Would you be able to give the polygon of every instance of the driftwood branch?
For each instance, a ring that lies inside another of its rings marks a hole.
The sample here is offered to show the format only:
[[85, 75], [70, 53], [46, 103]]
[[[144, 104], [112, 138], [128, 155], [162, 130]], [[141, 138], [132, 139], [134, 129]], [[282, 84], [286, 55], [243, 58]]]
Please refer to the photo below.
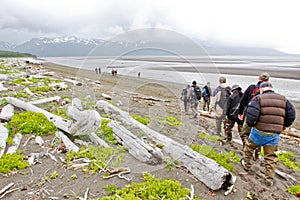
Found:
[[122, 120], [128, 124], [139, 128], [150, 138], [155, 141], [164, 145], [163, 150], [169, 154], [174, 160], [177, 160], [183, 164], [196, 178], [202, 182], [208, 187], [213, 190], [219, 190], [223, 186], [227, 184], [230, 185], [231, 180], [233, 176], [230, 172], [220, 165], [213, 160], [202, 155], [194, 151], [190, 148], [175, 141], [155, 131], [133, 119], [129, 114], [129, 113], [121, 110], [105, 101], [97, 101], [97, 108], [108, 107], [112, 110], [120, 115]]
[[64, 134], [60, 131], [58, 131], [55, 133], [56, 137], [57, 137], [61, 139], [62, 139], [63, 142], [68, 150], [75, 152], [78, 152], [79, 151], [79, 147], [78, 147]]
[[61, 97], [59, 96], [53, 96], [55, 97], [51, 97], [38, 100], [34, 101], [27, 102], [33, 105], [43, 104], [46, 103], [53, 102], [57, 102], [61, 100]]
[[1, 124], [0, 125], [0, 137], [1, 135], [0, 140], [0, 159], [3, 155], [6, 147], [6, 141], [8, 137], [8, 129]]

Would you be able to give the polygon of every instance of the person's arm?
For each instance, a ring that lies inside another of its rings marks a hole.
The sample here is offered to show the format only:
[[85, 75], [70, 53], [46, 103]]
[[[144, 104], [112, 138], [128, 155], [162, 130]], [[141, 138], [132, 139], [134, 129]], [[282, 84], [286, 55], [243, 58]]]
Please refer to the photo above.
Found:
[[294, 121], [296, 117], [296, 112], [294, 107], [292, 103], [288, 100], [286, 102], [286, 114], [284, 122], [284, 127], [289, 127]]
[[257, 122], [259, 118], [260, 114], [260, 104], [258, 100], [258, 97], [256, 97], [252, 99], [249, 104], [247, 108], [246, 123], [247, 121], [248, 126], [253, 127]]
[[250, 85], [245, 91], [242, 96], [240, 102], [239, 109], [239, 113], [237, 114], [242, 115], [243, 115], [244, 111], [244, 110], [248, 105], [248, 104], [251, 99], [251, 93], [253, 90], [255, 86], [256, 85]]

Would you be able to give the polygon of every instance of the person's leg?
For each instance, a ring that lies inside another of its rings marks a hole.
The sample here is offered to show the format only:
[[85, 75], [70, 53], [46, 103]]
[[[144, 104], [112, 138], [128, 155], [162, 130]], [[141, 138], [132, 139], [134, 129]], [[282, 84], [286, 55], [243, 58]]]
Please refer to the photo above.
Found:
[[188, 104], [187, 100], [184, 100], [184, 106], [185, 112], [187, 115], [188, 111]]
[[268, 186], [272, 186], [276, 168], [277, 166], [277, 157], [275, 153], [277, 146], [263, 146], [264, 151], [264, 155], [266, 175], [266, 182]]
[[248, 126], [246, 122], [246, 116], [245, 116], [242, 127], [242, 130], [240, 136], [243, 143], [243, 148], [245, 147], [245, 143], [246, 143], [251, 131], [251, 127]]
[[225, 120], [224, 126], [224, 130], [226, 138], [226, 142], [231, 142], [232, 140], [232, 129], [235, 123], [235, 122], [227, 118]]
[[246, 171], [248, 171], [252, 165], [252, 163], [251, 163], [254, 150], [259, 146], [257, 145], [248, 138], [245, 144], [244, 153], [244, 163], [242, 163], [243, 166]]

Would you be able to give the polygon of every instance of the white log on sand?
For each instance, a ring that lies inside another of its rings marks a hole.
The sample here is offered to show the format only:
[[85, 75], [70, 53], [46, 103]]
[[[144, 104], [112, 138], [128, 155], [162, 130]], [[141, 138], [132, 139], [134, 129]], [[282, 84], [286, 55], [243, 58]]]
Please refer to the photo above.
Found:
[[26, 87], [24, 90], [25, 92], [31, 96], [35, 95], [33, 94], [35, 93], [32, 93], [30, 89]]
[[74, 144], [67, 136], [60, 131], [58, 131], [55, 133], [56, 137], [57, 137], [61, 139], [62, 139], [63, 142], [68, 150], [75, 152], [78, 152], [79, 151], [79, 147]]
[[46, 103], [52, 102], [56, 101], [54, 102], [58, 102], [62, 99], [61, 98], [60, 96], [53, 96], [55, 97], [51, 97], [37, 100], [28, 102], [29, 103], [33, 105], [43, 104]]
[[163, 155], [160, 149], [154, 146], [153, 147], [148, 144], [141, 139], [136, 136], [129, 131], [119, 123], [115, 121], [110, 121], [107, 126], [111, 127], [113, 130], [113, 132], [117, 141], [127, 148], [130, 154], [134, 156], [137, 159], [148, 164], [152, 164], [153, 165], [161, 163], [163, 159]]
[[0, 125], [0, 159], [3, 155], [6, 147], [6, 141], [8, 137], [8, 131], [9, 133], [8, 129], [1, 124]]
[[111, 100], [113, 98], [109, 95], [104, 93], [100, 94], [103, 95], [101, 96], [108, 100]]
[[202, 155], [194, 151], [190, 148], [175, 141], [155, 131], [133, 119], [128, 112], [123, 111], [120, 109], [105, 101], [100, 100], [96, 103], [97, 108], [108, 107], [115, 112], [119, 113], [121, 119], [125, 122], [141, 129], [146, 135], [148, 137], [155, 141], [155, 142], [163, 144], [163, 150], [169, 154], [174, 160], [178, 160], [180, 162], [199, 180], [203, 183], [209, 188], [213, 190], [218, 190], [224, 186], [231, 185], [233, 184], [233, 177], [231, 173], [213, 160]]
[[13, 139], [14, 143], [14, 145], [9, 147], [6, 153], [8, 154], [12, 154], [16, 152], [19, 147], [20, 143], [21, 143], [22, 135], [23, 134], [18, 133], [18, 135], [17, 133]]
[[69, 133], [68, 127], [69, 123], [68, 121], [61, 117], [53, 114], [47, 111], [37, 107], [29, 103], [27, 103], [16, 98], [10, 97], [6, 97], [7, 102], [15, 106], [16, 107], [29, 111], [42, 113], [43, 114], [47, 117], [49, 121], [53, 122], [56, 127], [68, 133]]
[[0, 116], [0, 119], [6, 121], [10, 121], [12, 117], [14, 114], [14, 106], [10, 104], [6, 104], [8, 105], [5, 105], [2, 109]]
[[69, 133], [73, 135], [88, 135], [93, 132], [94, 132], [100, 127], [101, 123], [101, 117], [97, 111], [93, 110], [83, 110], [82, 107], [80, 99], [74, 98], [72, 102], [72, 105], [68, 106], [67, 109], [66, 113], [68, 117], [70, 117], [72, 123], [69, 126]]
[[66, 78], [65, 77], [64, 81], [71, 83], [74, 85], [78, 86], [82, 86], [82, 83], [79, 81]]
[[67, 83], [66, 85], [65, 82], [61, 82], [59, 83], [53, 83], [48, 86], [50, 87], [54, 90], [61, 90], [69, 88], [68, 87]]

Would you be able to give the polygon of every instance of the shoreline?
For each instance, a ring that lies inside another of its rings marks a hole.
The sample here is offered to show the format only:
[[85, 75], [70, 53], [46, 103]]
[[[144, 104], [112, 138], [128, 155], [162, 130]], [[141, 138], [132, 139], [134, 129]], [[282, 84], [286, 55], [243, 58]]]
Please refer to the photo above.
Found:
[[[164, 99], [166, 98], [179, 100], [180, 98], [182, 89], [185, 87], [185, 84], [179, 83], [175, 83], [166, 81], [150, 79], [136, 77], [123, 75], [112, 76], [110, 73], [106, 73], [96, 74], [94, 70], [86, 69], [81, 69], [59, 64], [49, 62], [45, 62], [42, 66], [48, 69], [59, 73], [69, 78], [72, 76], [83, 78], [87, 78], [96, 81], [100, 81], [103, 87], [105, 92], [110, 91], [112, 88], [117, 90], [122, 91], [134, 92], [138, 90], [142, 94], [155, 97]], [[300, 115], [300, 101], [291, 101], [296, 109], [296, 119], [294, 123], [291, 127], [293, 127], [299, 130], [300, 128], [300, 121], [299, 123]], [[252, 72], [257, 75], [257, 71]], [[202, 109], [201, 104], [198, 109]], [[170, 91], [165, 92], [166, 89]]]

